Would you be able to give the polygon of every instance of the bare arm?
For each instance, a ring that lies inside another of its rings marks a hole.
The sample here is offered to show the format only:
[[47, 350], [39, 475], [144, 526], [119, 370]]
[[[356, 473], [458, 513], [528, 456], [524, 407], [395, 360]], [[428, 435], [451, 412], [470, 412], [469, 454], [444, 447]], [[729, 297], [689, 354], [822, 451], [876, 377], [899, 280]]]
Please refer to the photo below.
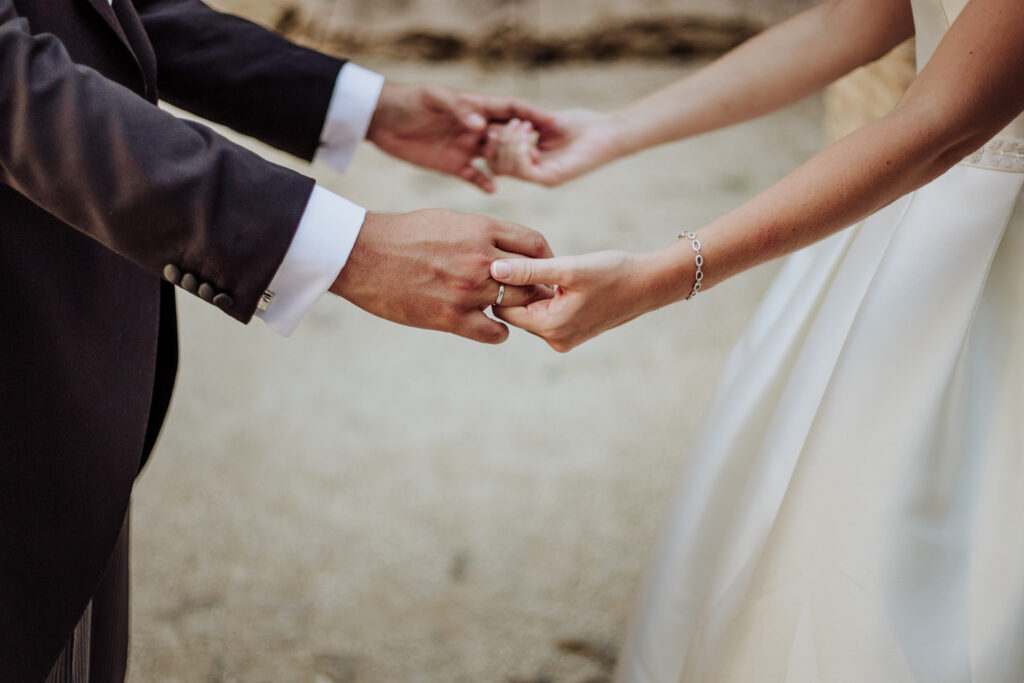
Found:
[[626, 154], [755, 118], [802, 99], [857, 67], [878, 58], [914, 33], [909, 2], [888, 0], [830, 0], [807, 10], [761, 33], [704, 68], [628, 106], [616, 114], [620, 143]]
[[606, 114], [575, 109], [558, 115], [555, 126], [541, 132], [538, 154], [528, 142], [528, 132], [517, 127], [495, 128], [484, 155], [497, 173], [554, 186], [622, 157], [653, 146], [725, 127], [766, 114], [808, 96], [849, 71], [881, 56], [914, 33], [908, 0], [829, 0], [768, 29], [707, 66], [623, 108]]
[[[699, 231], [707, 240], [706, 259], [717, 264], [713, 276], [710, 272], [706, 287], [753, 266], [813, 243], [863, 218], [934, 179], [985, 143], [1024, 109], [1024, 90], [1019, 83], [1024, 70], [1024, 5], [1017, 0], [972, 0], [894, 110], [884, 118], [859, 130], [824, 150], [760, 195]], [[661, 257], [679, 257], [680, 248], [666, 249]]]
[[[971, 0], [897, 107], [889, 115], [830, 146], [760, 195], [699, 231], [705, 249], [705, 288], [748, 268], [815, 242], [851, 224], [937, 177], [990, 138], [1024, 109], [1024, 89], [1019, 86], [1024, 67], [1024, 5], [1017, 0]], [[506, 312], [504, 319], [541, 334], [563, 351], [602, 331], [642, 313], [686, 297], [693, 283], [694, 270], [689, 242], [682, 241], [647, 254], [574, 258], [560, 263], [559, 259], [515, 265], [513, 277], [498, 279], [519, 283], [537, 277], [544, 281], [565, 283], [556, 300]]]

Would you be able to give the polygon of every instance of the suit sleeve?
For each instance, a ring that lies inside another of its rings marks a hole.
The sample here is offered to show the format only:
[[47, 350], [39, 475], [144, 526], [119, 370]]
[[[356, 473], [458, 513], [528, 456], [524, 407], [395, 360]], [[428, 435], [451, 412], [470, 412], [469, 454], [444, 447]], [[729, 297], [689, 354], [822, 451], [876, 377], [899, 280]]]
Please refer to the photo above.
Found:
[[18, 16], [11, 0], [0, 0], [0, 180], [55, 216], [158, 277], [169, 264], [225, 293], [218, 304], [235, 319], [247, 322], [287, 250], [313, 188], [313, 180], [273, 164], [228, 141], [202, 125], [181, 121], [93, 70], [74, 63], [62, 43], [51, 34], [32, 35], [26, 20]]
[[335, 82], [345, 61], [293, 44], [282, 37], [249, 21], [213, 10], [198, 0], [135, 0], [135, 5], [157, 58], [159, 96], [176, 106], [232, 128], [306, 160], [311, 160], [317, 149]]

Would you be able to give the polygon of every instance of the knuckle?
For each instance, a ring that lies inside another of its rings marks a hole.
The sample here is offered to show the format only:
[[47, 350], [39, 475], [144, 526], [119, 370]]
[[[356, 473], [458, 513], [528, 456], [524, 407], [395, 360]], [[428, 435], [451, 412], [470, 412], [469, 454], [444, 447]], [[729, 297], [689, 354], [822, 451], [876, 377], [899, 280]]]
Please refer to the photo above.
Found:
[[536, 253], [547, 253], [549, 250], [549, 246], [547, 240], [541, 233], [534, 231], [533, 234], [533, 248]]
[[491, 240], [483, 239], [476, 242], [473, 246], [473, 259], [470, 263], [470, 267], [477, 269], [482, 267], [484, 271], [489, 272], [490, 268], [490, 264], [496, 257], [495, 246]]
[[[479, 278], [471, 275], [463, 275], [456, 280], [456, 286], [460, 293], [464, 294], [475, 291], [480, 288], [481, 283]], [[486, 269], [486, 264], [481, 268]]]
[[418, 104], [422, 107], [429, 108], [435, 106], [437, 103], [439, 98], [435, 88], [429, 87], [424, 87], [418, 91], [417, 95], [418, 97]]
[[462, 320], [463, 314], [461, 310], [454, 306], [442, 306], [437, 315], [440, 325], [445, 329], [453, 329], [459, 326]]
[[566, 353], [571, 350], [573, 346], [567, 342], [559, 341], [550, 341], [549, 346], [555, 351], [562, 354]]
[[482, 335], [485, 342], [492, 344], [498, 344], [504, 342], [508, 335], [507, 331], [502, 328], [498, 328], [488, 327]]

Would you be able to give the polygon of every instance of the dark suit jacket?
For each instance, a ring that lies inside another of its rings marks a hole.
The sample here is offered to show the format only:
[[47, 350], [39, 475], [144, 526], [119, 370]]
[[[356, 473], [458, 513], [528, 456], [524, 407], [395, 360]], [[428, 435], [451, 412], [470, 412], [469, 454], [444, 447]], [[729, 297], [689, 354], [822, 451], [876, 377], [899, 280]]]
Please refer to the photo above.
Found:
[[159, 97], [305, 158], [313, 156], [341, 61], [293, 45], [253, 24], [212, 11], [197, 0], [117, 0], [112, 9], [105, 0], [0, 0], [0, 405], [0, 681], [28, 682], [42, 680], [100, 579], [127, 506], [133, 481], [154, 441], [169, 401], [177, 360], [173, 286], [161, 281], [162, 272], [189, 274], [186, 282], [239, 321], [248, 321], [287, 250], [312, 188], [312, 180], [263, 160], [199, 125], [183, 122], [153, 106]]

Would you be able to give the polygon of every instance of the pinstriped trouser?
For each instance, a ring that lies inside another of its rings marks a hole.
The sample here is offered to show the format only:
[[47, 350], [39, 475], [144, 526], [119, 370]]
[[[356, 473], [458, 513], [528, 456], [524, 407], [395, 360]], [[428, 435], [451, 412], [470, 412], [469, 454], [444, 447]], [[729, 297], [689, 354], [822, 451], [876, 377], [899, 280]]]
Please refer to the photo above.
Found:
[[125, 515], [121, 531], [100, 586], [87, 606], [44, 683], [122, 683], [125, 677], [127, 662], [129, 592], [128, 588], [129, 552], [129, 514]]

